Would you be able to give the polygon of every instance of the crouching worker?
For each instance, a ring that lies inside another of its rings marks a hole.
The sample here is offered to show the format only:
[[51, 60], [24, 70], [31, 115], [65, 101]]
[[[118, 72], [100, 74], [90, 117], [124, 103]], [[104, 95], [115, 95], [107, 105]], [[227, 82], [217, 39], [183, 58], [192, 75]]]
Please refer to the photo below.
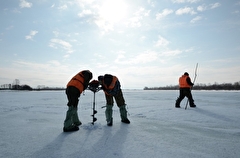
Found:
[[100, 83], [102, 86], [103, 91], [105, 92], [106, 104], [106, 108], [105, 113], [107, 124], [108, 126], [112, 126], [113, 122], [112, 114], [113, 110], [112, 111], [114, 101], [113, 98], [114, 96], [117, 106], [119, 107], [121, 120], [123, 123], [130, 124], [130, 122], [127, 117], [127, 113], [125, 101], [123, 97], [123, 96], [120, 83], [117, 77], [109, 74], [105, 74], [104, 76], [99, 76], [98, 79]]
[[64, 124], [63, 131], [66, 132], [75, 131], [79, 130], [79, 126], [82, 124], [78, 117], [78, 112], [77, 114], [79, 98], [81, 94], [88, 86], [89, 82], [92, 78], [92, 73], [88, 70], [83, 70], [77, 74], [68, 82], [66, 90], [67, 100], [68, 98], [68, 104], [67, 102], [68, 109], [66, 113], [66, 118], [64, 122]]

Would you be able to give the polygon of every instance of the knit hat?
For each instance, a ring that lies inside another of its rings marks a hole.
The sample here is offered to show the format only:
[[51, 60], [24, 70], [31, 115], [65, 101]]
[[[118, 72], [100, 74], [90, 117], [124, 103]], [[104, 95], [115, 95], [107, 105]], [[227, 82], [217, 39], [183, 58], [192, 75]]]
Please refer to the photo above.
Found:
[[109, 74], [105, 74], [104, 77], [104, 82], [108, 87], [110, 85], [113, 79], [113, 76]]
[[186, 72], [185, 71], [184, 75], [188, 76], [190, 75]]

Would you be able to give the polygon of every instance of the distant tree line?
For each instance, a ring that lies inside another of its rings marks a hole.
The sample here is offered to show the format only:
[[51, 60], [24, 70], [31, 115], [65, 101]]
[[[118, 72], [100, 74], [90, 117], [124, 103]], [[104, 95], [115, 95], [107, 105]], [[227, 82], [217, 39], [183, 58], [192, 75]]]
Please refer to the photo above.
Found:
[[[31, 86], [24, 84], [25, 85], [20, 85], [20, 81], [17, 79], [15, 79], [13, 83], [14, 84], [4, 84], [0, 85], [0, 90], [38, 90], [36, 91], [45, 90], [65, 90], [65, 88], [63, 87], [46, 87], [43, 85], [39, 86], [36, 88], [32, 88]], [[193, 87], [194, 90], [240, 90], [240, 80], [239, 82], [231, 83], [225, 83], [219, 84], [216, 82], [213, 84], [195, 84]], [[144, 90], [178, 90], [179, 88], [179, 86], [177, 85], [167, 85], [169, 86], [159, 87], [144, 87]]]
[[[233, 83], [225, 83], [219, 84], [215, 82], [214, 84], [195, 84], [193, 87], [194, 90], [240, 90], [240, 81], [238, 82], [236, 82], [232, 84]], [[177, 85], [169, 85], [171, 86], [159, 87], [144, 87], [144, 90], [178, 90], [179, 88], [179, 86]]]
[[24, 84], [25, 85], [20, 85], [20, 83], [19, 79], [15, 79], [12, 84], [4, 84], [0, 85], [0, 90], [33, 90], [33, 88], [28, 85]]
[[45, 90], [65, 90], [65, 88], [61, 87], [45, 87], [44, 85], [40, 85], [36, 88], [32, 88], [31, 86], [24, 84], [25, 85], [20, 85], [20, 83], [19, 79], [15, 79], [12, 84], [4, 84], [0, 85], [0, 90], [31, 90], [29, 91], [34, 90], [38, 90], [36, 91]]
[[30, 87], [32, 86], [26, 85], [14, 85], [8, 84], [8, 86], [4, 85], [2, 85], [0, 86], [0, 90], [26, 90], [33, 91], [31, 90], [35, 91], [50, 90], [65, 90], [65, 88], [63, 87], [48, 87], [34, 88]]
[[39, 91], [44, 90], [65, 90], [67, 88], [61, 87], [45, 87], [43, 88], [37, 88], [32, 90], [36, 90]]

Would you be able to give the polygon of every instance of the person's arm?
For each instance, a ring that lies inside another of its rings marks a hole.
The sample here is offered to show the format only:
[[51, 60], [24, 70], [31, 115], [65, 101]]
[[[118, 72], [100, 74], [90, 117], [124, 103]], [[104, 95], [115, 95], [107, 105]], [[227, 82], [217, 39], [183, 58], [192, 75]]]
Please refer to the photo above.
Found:
[[194, 85], [191, 81], [190, 77], [186, 77], [188, 78], [186, 80], [189, 85], [192, 86]]
[[111, 95], [116, 95], [120, 89], [121, 86], [119, 81], [117, 80], [115, 85], [113, 89], [106, 92], [109, 93]]

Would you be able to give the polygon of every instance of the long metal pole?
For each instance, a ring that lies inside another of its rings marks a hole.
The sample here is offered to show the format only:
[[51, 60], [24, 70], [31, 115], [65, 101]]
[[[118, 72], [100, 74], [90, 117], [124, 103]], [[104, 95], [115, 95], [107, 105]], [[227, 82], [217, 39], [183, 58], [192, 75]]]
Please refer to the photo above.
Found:
[[[194, 85], [197, 75], [197, 72], [198, 64], [197, 62], [195, 69], [195, 74], [193, 82]], [[187, 106], [189, 101], [188, 99], [185, 107], [185, 111], [187, 108]], [[191, 87], [191, 89], [192, 89], [192, 88]]]

